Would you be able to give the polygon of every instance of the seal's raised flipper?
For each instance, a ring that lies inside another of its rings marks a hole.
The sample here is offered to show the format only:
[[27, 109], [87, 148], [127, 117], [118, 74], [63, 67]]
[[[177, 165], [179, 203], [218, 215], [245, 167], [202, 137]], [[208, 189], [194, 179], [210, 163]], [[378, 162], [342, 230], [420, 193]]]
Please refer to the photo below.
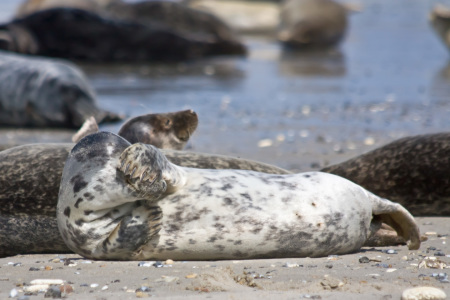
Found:
[[123, 151], [119, 159], [120, 164], [118, 168], [126, 177], [129, 183], [139, 194], [143, 198], [150, 200], [155, 200], [165, 193], [172, 193], [185, 184], [186, 180], [183, 170], [175, 165], [169, 162], [165, 156], [154, 146], [140, 143], [129, 146]]
[[412, 215], [401, 205], [379, 197], [375, 195], [370, 193], [370, 197], [373, 201], [372, 209], [374, 216], [384, 223], [390, 226], [397, 232], [398, 236], [402, 237], [406, 242], [410, 250], [414, 250], [419, 249], [421, 242], [420, 235], [420, 231]]

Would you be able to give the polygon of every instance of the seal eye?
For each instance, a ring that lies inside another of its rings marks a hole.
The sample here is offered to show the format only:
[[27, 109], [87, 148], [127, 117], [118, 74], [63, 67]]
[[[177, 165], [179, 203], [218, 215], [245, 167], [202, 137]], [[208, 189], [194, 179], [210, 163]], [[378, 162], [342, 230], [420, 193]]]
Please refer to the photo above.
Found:
[[167, 128], [170, 128], [172, 125], [172, 123], [170, 119], [167, 119], [165, 122], [164, 126]]

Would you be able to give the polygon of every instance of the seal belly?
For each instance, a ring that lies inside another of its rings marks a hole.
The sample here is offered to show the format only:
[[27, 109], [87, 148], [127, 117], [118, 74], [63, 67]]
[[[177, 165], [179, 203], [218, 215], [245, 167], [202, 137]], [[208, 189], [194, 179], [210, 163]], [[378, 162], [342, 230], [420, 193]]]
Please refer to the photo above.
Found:
[[163, 212], [162, 225], [159, 242], [156, 248], [141, 254], [153, 259], [240, 259], [274, 257], [313, 257], [357, 251], [368, 237], [372, 214], [370, 202], [365, 191], [349, 181], [337, 176], [315, 172], [283, 176], [233, 170], [229, 171], [200, 170], [188, 169], [189, 180], [183, 189], [161, 200], [159, 204]]

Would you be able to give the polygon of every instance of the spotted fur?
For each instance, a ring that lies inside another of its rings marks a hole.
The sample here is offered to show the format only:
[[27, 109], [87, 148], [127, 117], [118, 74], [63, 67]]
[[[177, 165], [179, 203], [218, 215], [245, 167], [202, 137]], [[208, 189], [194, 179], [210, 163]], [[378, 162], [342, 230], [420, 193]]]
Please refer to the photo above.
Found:
[[[149, 145], [139, 144], [131, 145], [123, 139], [111, 133], [98, 133], [85, 138], [72, 149], [63, 172], [57, 210], [58, 225], [63, 238], [69, 248], [83, 256], [98, 259], [132, 260], [141, 259], [238, 259], [309, 256], [314, 257], [355, 252], [360, 248], [371, 234], [384, 222], [394, 227], [401, 236], [408, 240], [410, 249], [416, 249], [420, 246], [419, 231], [411, 215], [401, 206], [376, 196], [350, 181], [334, 175], [317, 172], [283, 175], [266, 174], [241, 170], [219, 170], [187, 168], [174, 165], [157, 149]], [[86, 194], [95, 196], [90, 200], [86, 198]]]

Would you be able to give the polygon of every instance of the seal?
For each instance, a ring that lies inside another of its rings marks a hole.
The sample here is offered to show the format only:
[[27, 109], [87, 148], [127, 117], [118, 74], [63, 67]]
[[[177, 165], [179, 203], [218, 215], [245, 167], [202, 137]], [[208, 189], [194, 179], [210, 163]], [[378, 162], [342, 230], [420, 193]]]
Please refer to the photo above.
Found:
[[322, 48], [335, 46], [344, 38], [347, 28], [347, 10], [345, 6], [331, 0], [288, 0], [281, 3], [280, 22], [279, 29], [277, 34], [278, 40], [289, 48], [303, 49], [314, 48]]
[[402, 138], [362, 155], [338, 164], [323, 168], [321, 171], [335, 174], [346, 178], [382, 197], [386, 197], [405, 206], [414, 216], [450, 216], [450, 176], [448, 170], [450, 170], [450, 133], [435, 133]]
[[[36, 12], [0, 25], [0, 48], [15, 52], [45, 56], [64, 58], [79, 61], [102, 62], [118, 61], [127, 62], [150, 61], [182, 61], [216, 55], [243, 55], [247, 52], [244, 45], [230, 33], [226, 35], [219, 25], [213, 26], [210, 21], [202, 22], [206, 19], [201, 17], [196, 14], [207, 14], [173, 3], [166, 3], [161, 0], [159, 6], [164, 10], [169, 5], [170, 16], [180, 16], [176, 21], [150, 21], [133, 15], [147, 11], [143, 4], [121, 5], [114, 14], [112, 10], [105, 14], [98, 14], [94, 12], [75, 8], [53, 8]], [[213, 34], [205, 34], [206, 29], [202, 31], [189, 30], [197, 28], [217, 28], [217, 36], [213, 38]], [[190, 21], [194, 24], [188, 28], [182, 27], [191, 20], [195, 20], [199, 17], [199, 22]], [[182, 23], [178, 27], [173, 25], [177, 22]], [[187, 22], [179, 21], [180, 17]]]
[[[65, 244], [59, 232], [56, 219], [56, 210], [60, 181], [65, 162], [74, 144], [33, 144], [16, 147], [0, 152], [0, 220], [0, 257], [22, 254], [41, 253], [68, 253], [72, 252]], [[161, 149], [170, 160], [180, 165], [199, 168], [211, 168], [257, 170], [261, 172], [282, 174], [288, 172], [280, 168], [254, 161], [225, 156], [181, 151], [166, 149]], [[48, 174], [46, 177], [41, 174]]]
[[0, 51], [0, 126], [29, 127], [55, 127], [78, 128], [92, 115], [98, 123], [120, 121], [123, 117], [117, 114], [105, 111], [99, 108], [94, 92], [84, 75], [75, 65], [59, 60], [32, 57]]
[[409, 249], [418, 249], [420, 245], [419, 229], [410, 213], [400, 205], [378, 197], [346, 179], [328, 173], [314, 172], [286, 175], [277, 175], [239, 170], [217, 170], [186, 168], [172, 164], [156, 147], [139, 143], [132, 145], [124, 139], [111, 133], [102, 132], [88, 136], [75, 145], [66, 162], [62, 176], [57, 208], [58, 227], [65, 242], [70, 249], [87, 258], [113, 260], [172, 259], [182, 260], [275, 258], [280, 257], [318, 257], [334, 254], [343, 254], [358, 251], [370, 235], [384, 222], [393, 227], [409, 244]]
[[430, 13], [429, 19], [432, 27], [437, 35], [448, 49], [450, 49], [450, 33], [449, 35], [450, 29], [450, 8], [444, 4], [438, 3], [433, 8]]

